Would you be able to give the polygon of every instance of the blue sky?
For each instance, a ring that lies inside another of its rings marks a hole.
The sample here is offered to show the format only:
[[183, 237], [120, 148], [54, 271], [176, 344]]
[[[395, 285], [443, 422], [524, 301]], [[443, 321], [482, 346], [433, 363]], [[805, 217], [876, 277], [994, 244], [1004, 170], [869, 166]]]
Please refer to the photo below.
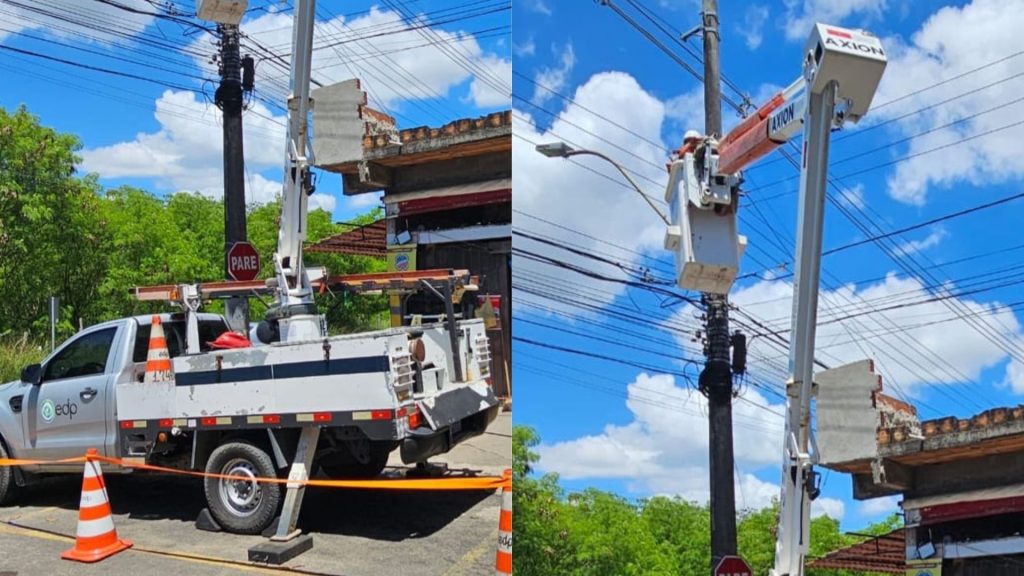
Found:
[[[722, 92], [738, 102], [745, 93], [757, 104], [798, 77], [803, 45], [814, 21], [870, 30], [882, 39], [890, 62], [867, 119], [833, 136], [831, 201], [826, 212], [825, 249], [836, 248], [919, 224], [915, 229], [844, 249], [824, 258], [817, 357], [833, 366], [867, 357], [875, 358], [888, 394], [915, 403], [922, 420], [948, 414], [967, 416], [991, 407], [1017, 405], [1024, 390], [1024, 341], [1019, 314], [1022, 243], [1013, 232], [1023, 213], [1019, 194], [1024, 164], [1018, 152], [1024, 67], [1017, 31], [1024, 25], [1024, 4], [996, 0], [950, 3], [889, 0], [800, 0], [745, 2], [722, 0], [722, 72], [732, 85]], [[541, 470], [561, 473], [565, 487], [599, 486], [632, 497], [673, 493], [704, 502], [707, 498], [707, 438], [703, 399], [692, 390], [702, 349], [693, 339], [700, 313], [680, 300], [597, 279], [551, 264], [552, 259], [613, 278], [672, 278], [672, 257], [660, 248], [664, 230], [656, 217], [607, 165], [584, 158], [577, 163], [544, 158], [533, 151], [533, 144], [561, 140], [602, 151], [623, 163], [652, 197], [663, 197], [667, 150], [677, 147], [686, 128], [703, 129], [702, 86], [693, 77], [610, 9], [597, 3], [523, 0], [513, 6], [514, 210], [514, 335], [523, 339], [514, 343], [518, 422], [535, 426], [543, 439]], [[789, 328], [797, 171], [776, 152], [747, 170], [739, 221], [750, 242], [731, 300], [740, 309], [731, 314], [749, 334]], [[778, 493], [786, 349], [757, 334], [750, 343], [750, 372], [735, 405], [738, 505], [762, 506]], [[657, 27], [684, 32], [698, 23], [699, 1], [615, 0], [616, 4], [694, 68], [700, 63]], [[844, 529], [855, 529], [898, 509], [895, 499], [854, 502], [848, 477], [826, 472], [823, 494], [814, 511], [841, 518]], [[728, 105], [722, 112], [728, 127], [739, 119]], [[700, 53], [699, 36], [687, 47]], [[551, 348], [583, 350], [588, 356]]]
[[[60, 0], [0, 1], [0, 45], [10, 49], [0, 50], [0, 106], [10, 109], [23, 104], [46, 125], [79, 135], [83, 144], [81, 171], [97, 173], [103, 186], [131, 183], [159, 195], [194, 189], [218, 198], [222, 193], [220, 113], [211, 105], [217, 69], [209, 60], [216, 51], [212, 35], [191, 25], [127, 11], [108, 2]], [[451, 120], [506, 109], [511, 75], [509, 41], [510, 27], [509, 2], [478, 2], [470, 6], [454, 0], [399, 0], [375, 1], [318, 2], [313, 77], [325, 84], [358, 76], [369, 93], [371, 105], [395, 115], [400, 128], [443, 124]], [[243, 23], [243, 52], [257, 57], [256, 96], [246, 116], [247, 200], [265, 202], [279, 192], [283, 159], [287, 74], [265, 56], [290, 53], [292, 2], [252, 0]], [[337, 220], [346, 220], [380, 203], [378, 194], [344, 198], [339, 177], [324, 173], [310, 205], [330, 210]], [[146, 12], [157, 10], [197, 24], [193, 0], [153, 3], [142, 0], [114, 0], [115, 4]], [[84, 67], [111, 69], [142, 78], [118, 77]], [[25, 53], [30, 52], [76, 63], [64, 63]]]

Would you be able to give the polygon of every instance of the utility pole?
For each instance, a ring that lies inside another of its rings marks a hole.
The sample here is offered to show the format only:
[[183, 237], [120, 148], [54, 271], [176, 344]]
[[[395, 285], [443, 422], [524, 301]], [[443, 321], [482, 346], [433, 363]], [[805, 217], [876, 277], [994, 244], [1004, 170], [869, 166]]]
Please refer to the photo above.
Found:
[[[225, 227], [224, 268], [226, 277], [230, 278], [228, 271], [228, 252], [233, 244], [247, 240], [244, 176], [243, 132], [242, 115], [244, 100], [242, 65], [239, 42], [239, 29], [237, 25], [221, 24], [217, 26], [221, 36], [220, 65], [221, 82], [215, 94], [215, 104], [222, 110], [223, 124], [223, 158]], [[248, 334], [249, 307], [247, 297], [235, 297], [226, 301], [225, 315], [231, 330]], [[251, 84], [251, 66], [246, 66], [246, 84]]]
[[[727, 296], [707, 293], [702, 296], [706, 312], [706, 363], [699, 377], [699, 387], [708, 399], [711, 532], [711, 570], [713, 571], [723, 557], [735, 555], [737, 551], [732, 418], [732, 399], [733, 395]], [[720, 38], [717, 0], [703, 0], [702, 13], [704, 76], [705, 135], [718, 139], [722, 137], [719, 49]]]

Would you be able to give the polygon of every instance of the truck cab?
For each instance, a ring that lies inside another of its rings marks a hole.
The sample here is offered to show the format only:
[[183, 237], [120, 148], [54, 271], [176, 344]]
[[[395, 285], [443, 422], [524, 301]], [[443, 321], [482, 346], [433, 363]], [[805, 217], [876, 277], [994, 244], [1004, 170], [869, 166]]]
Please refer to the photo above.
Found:
[[[94, 447], [103, 456], [119, 457], [115, 386], [120, 382], [139, 381], [143, 375], [149, 343], [151, 316], [138, 316], [99, 324], [85, 329], [65, 341], [40, 363], [24, 368], [20, 380], [0, 385], [0, 439], [11, 458], [52, 460], [81, 456], [85, 448]], [[162, 318], [169, 351], [172, 357], [180, 355], [185, 348], [185, 317], [179, 314], [163, 314]], [[201, 314], [199, 319], [200, 339], [204, 346], [228, 329], [225, 320], [215, 314]], [[45, 472], [80, 472], [80, 464], [46, 465]], [[42, 466], [23, 466], [22, 471], [40, 472]]]

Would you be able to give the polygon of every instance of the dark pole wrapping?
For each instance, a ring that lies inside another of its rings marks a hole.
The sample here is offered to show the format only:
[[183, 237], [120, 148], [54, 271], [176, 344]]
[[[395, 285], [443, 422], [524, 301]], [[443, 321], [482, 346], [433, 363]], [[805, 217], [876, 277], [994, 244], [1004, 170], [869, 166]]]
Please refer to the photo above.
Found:
[[[702, 299], [706, 312], [706, 363], [699, 379], [700, 390], [708, 397], [709, 433], [709, 453], [712, 572], [722, 557], [737, 554], [732, 415], [732, 399], [733, 395], [727, 298], [721, 295], [705, 294]], [[703, 0], [702, 13], [704, 56], [705, 133], [718, 139], [722, 136], [719, 54], [719, 24], [717, 0]]]
[[[224, 213], [225, 231], [224, 260], [225, 274], [228, 279], [228, 252], [234, 243], [247, 240], [246, 222], [245, 175], [242, 114], [244, 103], [244, 94], [242, 80], [242, 61], [240, 54], [238, 26], [222, 25], [218, 27], [221, 34], [220, 72], [221, 82], [215, 93], [215, 103], [222, 110], [223, 127]], [[231, 330], [248, 333], [248, 302], [245, 297], [229, 299], [226, 305], [226, 316]]]

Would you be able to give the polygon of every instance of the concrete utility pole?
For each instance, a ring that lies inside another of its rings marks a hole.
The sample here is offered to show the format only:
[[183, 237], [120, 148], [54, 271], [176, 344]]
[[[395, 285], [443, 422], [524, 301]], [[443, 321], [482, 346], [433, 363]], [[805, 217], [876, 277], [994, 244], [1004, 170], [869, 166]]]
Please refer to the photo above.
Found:
[[[230, 279], [227, 254], [233, 244], [247, 240], [244, 174], [243, 135], [242, 113], [244, 101], [238, 26], [223, 24], [217, 26], [221, 34], [220, 71], [221, 82], [215, 94], [215, 103], [223, 112], [223, 158], [225, 227], [224, 266], [226, 277]], [[231, 330], [248, 334], [249, 311], [247, 297], [235, 297], [226, 301], [225, 315]]]
[[[735, 555], [737, 550], [732, 419], [732, 373], [730, 361], [730, 339], [728, 321], [728, 304], [726, 296], [708, 293], [701, 296], [706, 310], [706, 364], [699, 377], [699, 388], [708, 397], [711, 531], [712, 572], [723, 557]], [[703, 0], [702, 11], [704, 66], [705, 133], [718, 139], [722, 138], [722, 129], [719, 54], [719, 21], [717, 0]]]

